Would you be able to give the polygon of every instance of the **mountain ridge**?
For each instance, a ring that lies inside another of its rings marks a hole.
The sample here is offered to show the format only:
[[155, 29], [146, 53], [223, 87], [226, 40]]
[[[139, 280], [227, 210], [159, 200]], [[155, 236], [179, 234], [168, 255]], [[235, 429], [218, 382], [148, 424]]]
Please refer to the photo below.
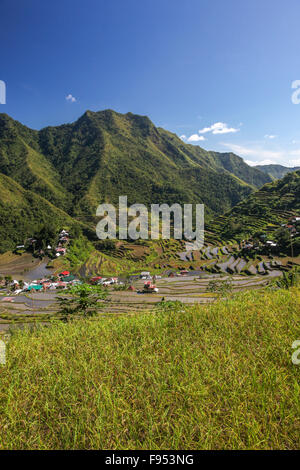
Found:
[[296, 171], [300, 169], [300, 167], [286, 167], [282, 165], [270, 164], [268, 165], [257, 165], [253, 167], [269, 175], [273, 180], [278, 179], [280, 179], [286, 175], [287, 173]]

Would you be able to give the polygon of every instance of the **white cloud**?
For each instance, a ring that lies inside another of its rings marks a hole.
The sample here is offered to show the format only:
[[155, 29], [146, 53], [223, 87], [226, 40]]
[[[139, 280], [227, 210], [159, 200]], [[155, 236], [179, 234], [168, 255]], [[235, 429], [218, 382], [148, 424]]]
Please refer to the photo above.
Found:
[[266, 134], [264, 137], [264, 138], [269, 139], [275, 139], [277, 136], [278, 135], [274, 135]]
[[65, 99], [68, 101], [73, 102], [71, 103], [76, 102], [76, 98], [73, 96], [71, 95], [73, 94], [68, 94]]
[[184, 141], [185, 140], [187, 139], [186, 135], [182, 135], [181, 134], [180, 139]]
[[274, 164], [275, 163], [271, 160], [265, 160], [257, 161], [245, 160], [245, 161], [249, 166], [264, 165]]
[[285, 152], [268, 150], [258, 147], [254, 148], [246, 147], [236, 144], [228, 143], [223, 143], [223, 145], [233, 152], [240, 156], [245, 157], [262, 157], [262, 161], [267, 160], [271, 163], [278, 163], [278, 160], [286, 156]]
[[288, 167], [300, 166], [300, 148], [292, 151], [284, 150], [275, 151], [256, 146], [257, 147], [248, 147], [236, 144], [228, 143], [222, 143], [222, 145], [226, 147], [231, 151], [240, 156], [244, 158], [246, 163], [251, 166], [257, 165], [261, 165], [278, 164]]
[[205, 136], [199, 136], [198, 134], [194, 134], [190, 136], [187, 140], [189, 142], [197, 142], [207, 140], [203, 137]]
[[220, 134], [235, 133], [239, 131], [241, 129], [230, 127], [228, 127], [226, 123], [218, 122], [208, 127], [206, 127], [200, 130], [199, 129], [199, 134], [203, 134], [205, 133], [212, 132], [212, 134]]

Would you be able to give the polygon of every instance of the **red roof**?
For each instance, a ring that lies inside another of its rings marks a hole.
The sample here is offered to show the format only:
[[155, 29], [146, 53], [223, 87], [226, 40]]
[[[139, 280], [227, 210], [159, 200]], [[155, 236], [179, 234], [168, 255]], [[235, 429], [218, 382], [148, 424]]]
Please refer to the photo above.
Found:
[[59, 274], [65, 276], [71, 275], [70, 274], [70, 272], [68, 271], [64, 271]]

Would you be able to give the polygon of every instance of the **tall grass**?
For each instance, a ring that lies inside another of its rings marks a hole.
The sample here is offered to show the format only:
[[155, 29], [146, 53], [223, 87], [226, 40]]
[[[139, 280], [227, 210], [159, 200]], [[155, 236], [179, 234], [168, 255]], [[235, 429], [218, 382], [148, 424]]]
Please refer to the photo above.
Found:
[[299, 407], [300, 367], [291, 363], [292, 341], [300, 338], [300, 289], [295, 289], [272, 292], [250, 292], [207, 306], [195, 306], [139, 315], [82, 320], [29, 331], [18, 331], [13, 334], [8, 347], [6, 366], [0, 366], [0, 448], [5, 449], [250, 449], [295, 449], [299, 447], [300, 411]]

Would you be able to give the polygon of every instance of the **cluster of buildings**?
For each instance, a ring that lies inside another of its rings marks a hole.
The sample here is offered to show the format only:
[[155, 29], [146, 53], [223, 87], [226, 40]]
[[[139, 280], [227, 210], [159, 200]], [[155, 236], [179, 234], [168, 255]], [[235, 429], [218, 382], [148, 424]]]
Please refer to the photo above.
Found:
[[57, 257], [65, 255], [66, 253], [67, 248], [66, 247], [69, 242], [69, 234], [66, 230], [62, 230], [59, 235], [59, 239], [56, 249], [55, 247], [56, 257]]
[[57, 276], [52, 276], [45, 278], [28, 282], [23, 281], [21, 286], [19, 281], [15, 280], [11, 281], [10, 287], [16, 295], [22, 292], [49, 291], [47, 290], [65, 289], [71, 286], [81, 284], [81, 281], [78, 279], [68, 271], [64, 271]]
[[289, 230], [291, 237], [293, 237], [300, 234], [300, 217], [296, 216], [291, 218], [290, 218], [287, 224], [282, 224], [282, 228], [283, 227]]
[[100, 276], [96, 276], [90, 279], [90, 283], [93, 285], [101, 285], [105, 287], [109, 286], [110, 285], [117, 284], [122, 285], [123, 283], [118, 281], [118, 279], [117, 277], [105, 278]]
[[253, 250], [259, 252], [263, 249], [265, 248], [271, 251], [275, 249], [277, 249], [278, 245], [277, 243], [271, 240], [269, 240], [261, 239], [261, 244], [255, 242], [249, 241], [245, 242], [243, 239], [241, 246], [243, 252], [249, 252]]
[[[56, 257], [63, 256], [66, 254], [67, 248], [70, 238], [69, 232], [63, 229], [59, 234], [58, 236], [58, 240], [57, 245], [55, 248], [55, 253]], [[19, 245], [16, 246], [16, 250], [23, 250], [21, 251], [28, 249], [35, 251], [35, 247], [38, 240], [34, 238], [31, 237], [26, 240], [25, 244]], [[49, 243], [46, 248], [46, 252], [48, 252], [52, 251], [52, 247]], [[42, 250], [40, 250], [40, 255], [44, 255], [46, 253]]]

